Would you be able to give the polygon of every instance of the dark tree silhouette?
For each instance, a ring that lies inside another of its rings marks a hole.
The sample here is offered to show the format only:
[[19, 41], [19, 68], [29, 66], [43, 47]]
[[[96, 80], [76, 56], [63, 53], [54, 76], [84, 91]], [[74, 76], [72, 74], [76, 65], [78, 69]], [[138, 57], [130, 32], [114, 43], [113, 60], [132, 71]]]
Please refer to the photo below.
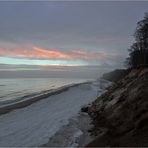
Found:
[[148, 13], [145, 13], [144, 19], [138, 22], [137, 25], [136, 31], [134, 35], [136, 42], [137, 48], [142, 51], [143, 50], [148, 50]]
[[135, 33], [134, 32], [135, 43], [133, 43], [131, 47], [128, 49], [129, 53], [129, 58], [126, 59], [126, 64], [127, 64], [129, 68], [136, 68], [140, 66], [147, 66], [148, 64], [148, 13], [145, 13], [145, 15], [143, 19], [144, 20], [142, 20], [137, 23], [137, 27]]

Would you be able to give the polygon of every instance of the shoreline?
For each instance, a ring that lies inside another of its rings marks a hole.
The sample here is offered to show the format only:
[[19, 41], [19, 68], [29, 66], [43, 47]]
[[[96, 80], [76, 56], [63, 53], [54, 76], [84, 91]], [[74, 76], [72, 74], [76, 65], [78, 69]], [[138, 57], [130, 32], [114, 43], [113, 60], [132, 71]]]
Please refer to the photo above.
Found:
[[43, 94], [42, 94], [35, 96], [31, 97], [28, 99], [23, 100], [13, 103], [6, 105], [0, 106], [0, 115], [8, 113], [14, 110], [26, 107], [36, 102], [47, 98], [53, 95], [57, 95], [68, 90], [69, 89], [73, 87], [76, 87], [80, 85], [86, 84], [90, 84], [94, 82], [95, 81], [88, 81], [79, 83], [73, 84], [71, 84], [60, 87], [56, 89], [52, 89], [47, 92], [46, 90], [46, 94], [43, 90]]
[[[100, 82], [96, 82], [86, 83], [81, 85], [77, 84], [79, 86], [75, 87], [72, 87], [66, 91], [62, 93], [48, 97], [47, 99], [43, 99], [26, 107], [1, 115], [0, 118], [1, 122], [0, 123], [0, 145], [6, 147], [18, 147], [23, 146], [27, 147], [34, 146], [40, 146], [46, 144], [52, 136], [54, 136], [63, 126], [67, 125], [72, 118], [76, 116], [78, 116], [80, 110], [83, 106], [88, 104], [95, 100], [95, 99], [101, 91], [105, 91], [102, 89], [98, 90], [98, 86], [100, 86]], [[76, 132], [75, 137], [79, 136], [80, 132]]]

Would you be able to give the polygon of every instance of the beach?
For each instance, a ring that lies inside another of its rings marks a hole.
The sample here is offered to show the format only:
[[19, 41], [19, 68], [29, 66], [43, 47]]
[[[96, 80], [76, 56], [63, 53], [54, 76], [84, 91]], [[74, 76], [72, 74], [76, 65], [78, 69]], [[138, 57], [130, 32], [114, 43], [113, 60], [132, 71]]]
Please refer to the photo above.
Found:
[[[97, 96], [102, 94], [105, 90], [105, 88], [109, 85], [108, 81], [99, 80], [101, 81], [87, 82], [78, 84], [70, 85], [72, 86], [67, 86], [58, 90], [53, 94], [45, 98], [35, 101], [31, 104], [29, 104], [25, 107], [18, 109], [14, 109], [7, 113], [0, 116], [0, 146], [16, 147], [17, 146], [41, 146], [46, 144], [50, 144], [50, 140], [53, 136], [53, 140], [56, 133], [59, 135], [57, 132], [61, 132], [62, 128], [68, 125], [72, 126], [70, 129], [74, 130], [73, 135], [71, 135], [73, 141], [79, 137], [83, 135], [83, 130], [78, 129], [79, 125], [73, 123], [74, 127], [71, 124], [74, 119], [79, 120], [78, 118], [81, 107], [90, 103], [95, 100]], [[71, 144], [66, 144], [69, 146], [73, 145], [75, 142], [71, 142]], [[63, 143], [59, 143], [59, 147]], [[63, 134], [65, 135], [69, 133], [68, 132]], [[84, 115], [83, 116], [85, 119]]]

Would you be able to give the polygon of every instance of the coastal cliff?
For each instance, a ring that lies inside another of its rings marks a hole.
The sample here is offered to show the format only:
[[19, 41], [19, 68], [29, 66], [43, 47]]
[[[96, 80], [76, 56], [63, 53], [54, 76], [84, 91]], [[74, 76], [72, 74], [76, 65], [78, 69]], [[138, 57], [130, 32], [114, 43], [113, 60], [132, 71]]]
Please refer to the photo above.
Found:
[[122, 79], [108, 88], [108, 91], [96, 99], [90, 106], [87, 111], [90, 116], [92, 120], [93, 128], [89, 130], [95, 137], [93, 141], [87, 145], [87, 147], [104, 146], [148, 146], [148, 90], [148, 68], [137, 69], [133, 70], [127, 75]]

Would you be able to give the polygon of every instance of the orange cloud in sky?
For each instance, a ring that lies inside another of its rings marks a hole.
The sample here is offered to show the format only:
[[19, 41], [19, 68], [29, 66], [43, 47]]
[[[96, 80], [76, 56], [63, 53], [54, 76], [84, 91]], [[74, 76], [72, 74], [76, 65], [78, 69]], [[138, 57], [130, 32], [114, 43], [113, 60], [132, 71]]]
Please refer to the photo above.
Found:
[[70, 57], [68, 54], [66, 54], [63, 52], [56, 50], [48, 50], [36, 47], [33, 47], [34, 50], [41, 53], [50, 58], [58, 58], [67, 59], [71, 59], [71, 55]]
[[10, 48], [0, 48], [0, 56], [5, 56], [14, 57], [25, 58], [42, 59], [63, 59], [67, 60], [84, 59], [107, 59], [111, 56], [110, 55], [104, 52], [99, 52], [101, 53], [94, 51], [88, 51], [80, 49], [71, 50], [67, 50], [51, 49], [45, 49], [33, 46], [33, 47], [25, 49], [23, 47], [22, 49], [18, 48], [8, 49]]

